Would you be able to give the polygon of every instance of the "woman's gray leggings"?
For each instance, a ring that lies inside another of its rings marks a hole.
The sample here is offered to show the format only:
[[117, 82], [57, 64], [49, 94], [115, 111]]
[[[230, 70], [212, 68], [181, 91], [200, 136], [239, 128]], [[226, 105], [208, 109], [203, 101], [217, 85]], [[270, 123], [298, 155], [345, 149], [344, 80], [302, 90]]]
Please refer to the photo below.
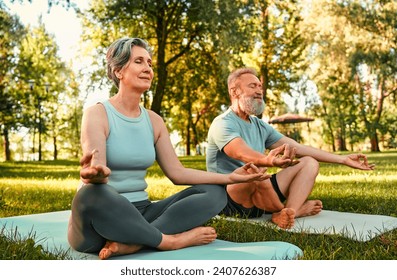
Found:
[[80, 188], [72, 201], [72, 213], [69, 221], [68, 240], [72, 248], [81, 252], [97, 252], [101, 250], [107, 240], [128, 244], [138, 244], [152, 247], [156, 247], [162, 242], [162, 234], [176, 234], [200, 226], [216, 215], [225, 207], [227, 200], [226, 192], [224, 186], [218, 185], [197, 185], [187, 188], [176, 194], [158, 202], [143, 201], [136, 203], [131, 203], [108, 184], [87, 184]]

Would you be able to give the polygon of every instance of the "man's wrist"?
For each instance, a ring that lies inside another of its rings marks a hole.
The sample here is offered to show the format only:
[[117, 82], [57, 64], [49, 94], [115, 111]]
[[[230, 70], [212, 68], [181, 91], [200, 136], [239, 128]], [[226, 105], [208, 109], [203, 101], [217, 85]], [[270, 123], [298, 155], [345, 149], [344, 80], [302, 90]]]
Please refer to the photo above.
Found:
[[264, 157], [260, 158], [258, 163], [257, 166], [264, 167], [272, 167], [274, 166], [273, 161], [269, 160], [269, 157]]

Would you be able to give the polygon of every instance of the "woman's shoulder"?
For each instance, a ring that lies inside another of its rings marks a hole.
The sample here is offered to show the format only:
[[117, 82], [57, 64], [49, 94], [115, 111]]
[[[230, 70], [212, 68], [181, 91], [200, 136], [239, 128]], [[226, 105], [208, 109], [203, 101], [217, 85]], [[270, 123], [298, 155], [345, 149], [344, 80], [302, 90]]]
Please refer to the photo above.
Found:
[[86, 107], [85, 110], [86, 111], [103, 111], [105, 110], [105, 106], [104, 103], [100, 102], [93, 104]]
[[159, 115], [155, 112], [149, 109], [145, 109], [147, 112], [151, 120], [156, 122], [164, 122], [161, 116]]
[[148, 114], [153, 128], [155, 140], [155, 143], [157, 143], [157, 141], [161, 135], [169, 134], [166, 126], [162, 117], [155, 112], [151, 110], [147, 109], [144, 110], [146, 110]]
[[84, 111], [84, 115], [88, 115], [93, 117], [98, 116], [102, 116], [106, 115], [106, 111], [105, 107], [103, 103], [97, 103], [92, 105], [91, 105], [85, 108]]

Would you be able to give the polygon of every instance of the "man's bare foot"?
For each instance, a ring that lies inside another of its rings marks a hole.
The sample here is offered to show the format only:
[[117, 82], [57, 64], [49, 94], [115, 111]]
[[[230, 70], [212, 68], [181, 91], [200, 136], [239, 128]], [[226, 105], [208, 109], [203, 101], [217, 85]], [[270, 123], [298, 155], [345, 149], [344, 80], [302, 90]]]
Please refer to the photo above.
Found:
[[295, 219], [294, 221], [295, 215], [295, 210], [291, 208], [285, 208], [280, 211], [281, 212], [273, 213], [272, 216], [271, 221], [281, 228], [285, 229], [289, 229], [293, 227], [294, 225]]
[[105, 245], [101, 250], [99, 253], [99, 258], [103, 260], [113, 256], [131, 254], [136, 252], [140, 250], [143, 246], [141, 245], [136, 245], [132, 244], [130, 245], [111, 241], [107, 241]]
[[297, 212], [296, 217], [300, 217], [311, 216], [316, 215], [320, 213], [323, 207], [322, 202], [319, 200], [308, 200], [299, 208]]
[[163, 238], [160, 244], [157, 248], [161, 250], [174, 250], [192, 246], [203, 245], [208, 244], [212, 242], [216, 239], [217, 235], [215, 229], [211, 227], [197, 227], [188, 231], [173, 235], [167, 235], [163, 234]]

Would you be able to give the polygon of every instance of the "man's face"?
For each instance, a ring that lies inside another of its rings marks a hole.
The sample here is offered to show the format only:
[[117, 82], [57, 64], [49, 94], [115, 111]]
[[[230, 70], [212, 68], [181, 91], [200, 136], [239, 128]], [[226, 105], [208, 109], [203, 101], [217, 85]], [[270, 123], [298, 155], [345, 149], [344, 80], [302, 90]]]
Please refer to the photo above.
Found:
[[240, 78], [236, 80], [236, 93], [235, 97], [238, 101], [240, 109], [249, 115], [259, 115], [263, 113], [265, 106], [263, 99], [263, 93], [262, 84], [256, 76], [252, 74], [243, 74]]

